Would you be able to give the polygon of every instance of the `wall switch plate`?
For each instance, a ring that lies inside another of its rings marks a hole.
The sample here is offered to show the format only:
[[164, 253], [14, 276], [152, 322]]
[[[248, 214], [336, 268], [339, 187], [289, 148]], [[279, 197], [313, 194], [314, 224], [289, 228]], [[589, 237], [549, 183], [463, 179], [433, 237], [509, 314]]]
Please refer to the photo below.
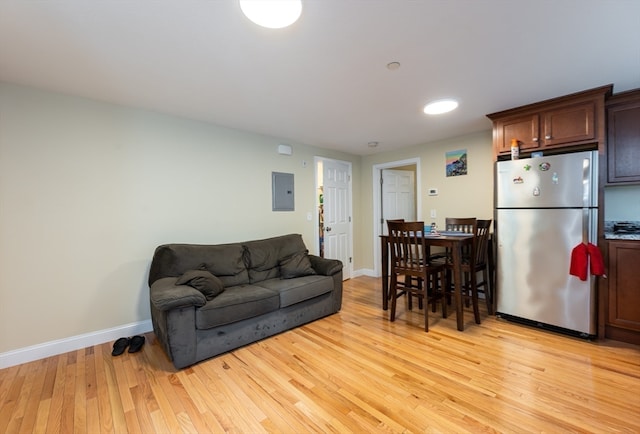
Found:
[[438, 189], [436, 188], [429, 188], [428, 191], [428, 195], [431, 196], [437, 196], [438, 194]]
[[435, 209], [431, 209], [430, 212], [430, 216], [431, 218], [435, 218], [437, 217], [436, 213], [437, 214]]

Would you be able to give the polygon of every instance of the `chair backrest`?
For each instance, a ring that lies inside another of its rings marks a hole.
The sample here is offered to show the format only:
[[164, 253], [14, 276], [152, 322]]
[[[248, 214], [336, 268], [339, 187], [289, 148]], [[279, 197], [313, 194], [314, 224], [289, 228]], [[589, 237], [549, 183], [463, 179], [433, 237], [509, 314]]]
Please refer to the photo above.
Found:
[[492, 221], [491, 219], [487, 220], [477, 220], [476, 243], [476, 264], [485, 264], [487, 260], [488, 245], [489, 231]]
[[[386, 219], [387, 223], [390, 222], [403, 222], [406, 220], [402, 218], [398, 219]], [[387, 235], [388, 233], [388, 224], [387, 226]]]
[[[459, 231], [471, 234], [477, 234], [477, 220], [475, 217], [467, 218], [461, 218], [445, 217], [445, 230], [450, 231]], [[477, 252], [476, 237], [474, 237], [472, 245], [464, 247], [462, 252], [464, 257], [470, 262], [471, 266], [475, 266], [477, 262], [474, 255], [470, 254], [473, 252]]]
[[477, 234], [477, 222], [476, 218], [455, 218], [447, 217], [445, 220], [445, 227], [447, 231], [459, 231], [473, 234]]
[[422, 233], [424, 229], [424, 222], [414, 222], [392, 221], [387, 221], [389, 235], [389, 242], [391, 254], [391, 270], [393, 274], [397, 268], [403, 271], [419, 273], [424, 267], [422, 259], [424, 258], [425, 247], [424, 240]]

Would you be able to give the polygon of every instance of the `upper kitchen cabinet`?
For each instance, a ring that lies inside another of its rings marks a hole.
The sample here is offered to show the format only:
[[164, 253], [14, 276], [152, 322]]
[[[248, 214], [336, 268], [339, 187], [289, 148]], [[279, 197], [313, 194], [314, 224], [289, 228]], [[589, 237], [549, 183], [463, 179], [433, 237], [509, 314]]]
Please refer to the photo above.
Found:
[[640, 89], [615, 94], [607, 100], [608, 133], [607, 142], [607, 183], [640, 183]]
[[487, 115], [493, 122], [494, 153], [497, 160], [510, 155], [511, 140], [515, 138], [519, 144], [521, 154], [525, 156], [532, 151], [541, 150], [564, 150], [568, 148], [597, 149], [600, 144], [604, 144], [605, 130], [605, 98], [612, 93], [613, 84], [512, 109]]

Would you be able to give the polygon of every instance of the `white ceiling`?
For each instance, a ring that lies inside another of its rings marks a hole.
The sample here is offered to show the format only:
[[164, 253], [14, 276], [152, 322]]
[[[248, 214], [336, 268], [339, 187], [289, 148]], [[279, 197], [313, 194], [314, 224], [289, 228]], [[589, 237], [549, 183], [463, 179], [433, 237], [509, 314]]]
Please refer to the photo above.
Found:
[[[612, 83], [616, 92], [640, 87], [640, 0], [304, 0], [301, 19], [288, 29], [271, 30], [258, 27], [242, 16], [237, 0], [0, 0], [0, 80], [163, 112], [272, 136], [284, 143], [302, 143], [364, 155], [491, 129], [485, 114]], [[430, 118], [421, 112], [426, 101], [453, 96], [461, 101], [458, 111]], [[400, 69], [391, 72], [385, 65], [394, 61], [402, 63]], [[381, 143], [376, 150], [366, 146], [372, 140]]]

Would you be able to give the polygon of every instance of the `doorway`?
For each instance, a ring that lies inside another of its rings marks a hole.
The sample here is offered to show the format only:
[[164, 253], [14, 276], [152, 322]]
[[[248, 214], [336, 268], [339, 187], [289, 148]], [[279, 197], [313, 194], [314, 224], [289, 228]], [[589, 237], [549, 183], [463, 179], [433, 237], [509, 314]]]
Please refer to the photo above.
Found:
[[[392, 218], [403, 218], [407, 220], [421, 220], [421, 181], [420, 158], [410, 159], [380, 164], [373, 166], [373, 236], [374, 270], [375, 276], [380, 276], [380, 260], [381, 256], [379, 236], [386, 233], [386, 220]], [[390, 181], [385, 185], [386, 180]]]
[[416, 221], [415, 172], [415, 166], [406, 166], [402, 168], [392, 169], [382, 169], [380, 181], [381, 183], [381, 221], [382, 225], [380, 231], [383, 234], [387, 234], [386, 220], [393, 219], [403, 219], [407, 221]]
[[317, 202], [316, 225], [318, 235], [316, 239], [316, 250], [320, 256], [331, 259], [337, 259], [343, 262], [343, 280], [351, 278], [353, 272], [352, 253], [353, 249], [352, 204], [352, 166], [350, 162], [314, 157], [316, 172], [316, 198]]

